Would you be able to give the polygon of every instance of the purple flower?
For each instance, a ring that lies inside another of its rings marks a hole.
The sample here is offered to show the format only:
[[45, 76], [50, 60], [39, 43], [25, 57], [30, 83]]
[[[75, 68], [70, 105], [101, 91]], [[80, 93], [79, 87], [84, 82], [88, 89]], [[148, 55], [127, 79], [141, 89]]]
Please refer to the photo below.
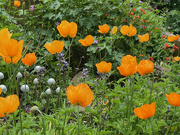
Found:
[[142, 3], [142, 1], [139, 1], [139, 3]]
[[98, 40], [96, 40], [93, 42], [97, 44], [98, 42]]
[[98, 49], [98, 47], [95, 48]]
[[61, 23], [57, 22], [54, 24], [58, 25]]
[[34, 5], [31, 5], [29, 9], [32, 10], [34, 10]]
[[168, 29], [171, 29], [169, 26]]

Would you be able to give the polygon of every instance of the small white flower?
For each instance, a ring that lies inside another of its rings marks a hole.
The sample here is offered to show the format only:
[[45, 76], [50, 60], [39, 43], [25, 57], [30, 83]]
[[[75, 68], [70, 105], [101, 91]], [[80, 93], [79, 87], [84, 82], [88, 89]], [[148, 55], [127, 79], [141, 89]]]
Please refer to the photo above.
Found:
[[18, 68], [20, 70], [18, 71], [22, 71], [20, 72], [24, 71], [24, 67], [22, 65]]
[[0, 74], [0, 80], [4, 78], [4, 75], [1, 71]]
[[48, 79], [47, 83], [50, 85], [54, 85], [55, 84], [55, 80], [53, 78], [49, 78], [51, 79]]
[[37, 72], [39, 72], [39, 71], [41, 67], [42, 66], [37, 66], [33, 69]]
[[51, 94], [51, 89], [49, 88], [44, 92], [47, 94]]
[[2, 92], [6, 92], [7, 91], [7, 87], [6, 86], [2, 84], [1, 86], [0, 84], [0, 86], [2, 90]]
[[16, 76], [18, 78], [22, 78], [24, 76], [20, 73], [22, 72], [18, 72]]
[[29, 90], [29, 86], [27, 85], [22, 85], [20, 89], [24, 92], [28, 92]]
[[33, 84], [38, 84], [39, 82], [38, 78], [36, 78], [33, 80]]
[[61, 92], [60, 91], [60, 87], [57, 87], [56, 92], [57, 93]]

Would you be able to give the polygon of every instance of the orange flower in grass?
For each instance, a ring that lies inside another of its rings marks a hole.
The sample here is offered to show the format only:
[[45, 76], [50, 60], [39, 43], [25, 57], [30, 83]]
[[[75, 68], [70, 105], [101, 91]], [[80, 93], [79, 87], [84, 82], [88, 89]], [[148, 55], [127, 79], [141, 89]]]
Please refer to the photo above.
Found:
[[145, 104], [140, 108], [136, 108], [133, 110], [136, 116], [142, 119], [146, 119], [151, 117], [154, 116], [155, 112], [155, 103], [154, 101], [151, 105], [149, 104]]
[[88, 37], [87, 35], [85, 39], [83, 39], [77, 40], [84, 46], [89, 46], [93, 44], [94, 40], [93, 36], [92, 35], [88, 35]]
[[26, 54], [24, 58], [21, 59], [22, 63], [26, 65], [31, 66], [36, 62], [37, 57], [36, 57], [34, 52], [32, 53]]
[[74, 105], [79, 105], [83, 107], [85, 107], [91, 103], [94, 98], [93, 93], [89, 86], [87, 84], [83, 83], [80, 84], [75, 86], [71, 85], [67, 88], [66, 94], [68, 99], [69, 99], [70, 103]]
[[103, 34], [106, 33], [104, 34], [108, 33], [108, 32], [110, 28], [111, 27], [106, 24], [102, 25], [99, 25], [98, 28], [99, 28], [98, 32]]
[[22, 2], [18, 1], [15, 0], [14, 2], [14, 6], [18, 7], [22, 4], [20, 3]]
[[112, 65], [112, 63], [110, 62], [108, 63], [104, 61], [99, 62], [101, 63], [96, 64], [97, 70], [101, 73], [106, 73], [110, 72]]
[[112, 34], [116, 34], [117, 32], [117, 26], [114, 26], [111, 31], [110, 33]]
[[121, 27], [120, 31], [123, 35], [132, 36], [136, 35], [137, 31], [137, 30], [134, 26], [133, 27], [131, 23], [130, 26], [125, 25]]
[[19, 99], [17, 95], [11, 95], [5, 98], [1, 97], [0, 98], [0, 109], [1, 107], [0, 112], [0, 117], [5, 117], [3, 116], [10, 114], [8, 113], [12, 113], [16, 111], [19, 105]]
[[3, 28], [5, 29], [1, 29], [0, 32], [0, 42], [9, 40], [11, 38], [12, 34], [10, 34], [10, 31], [9, 33], [8, 28]]
[[173, 106], [175, 106], [179, 107], [180, 105], [180, 95], [176, 93], [172, 93], [168, 95], [166, 93], [166, 97], [167, 97], [169, 103]]
[[168, 36], [167, 38], [169, 42], [173, 42], [174, 40], [178, 40], [179, 39], [179, 35], [175, 36]]
[[141, 60], [137, 67], [137, 69], [139, 73], [139, 74], [144, 75], [152, 73], [154, 69], [154, 63], [150, 60]]
[[13, 58], [6, 56], [2, 56], [4, 61], [8, 64], [12, 63], [11, 62], [11, 59], [13, 64], [17, 63], [20, 59], [22, 55], [20, 53], [19, 55], [12, 57]]
[[43, 46], [52, 54], [53, 54], [62, 52], [63, 49], [65, 44], [64, 43], [63, 41], [54, 40], [51, 44], [49, 43], [47, 43]]
[[117, 67], [117, 69], [118, 69], [120, 74], [127, 77], [127, 76], [135, 74], [137, 71], [137, 67], [136, 56], [134, 57], [130, 55], [125, 55], [127, 56], [123, 56], [121, 60], [121, 66]]
[[139, 39], [140, 42], [144, 42], [149, 40], [149, 34], [145, 34], [143, 35], [138, 35]]
[[61, 36], [65, 37], [70, 36], [68, 37], [74, 38], [76, 36], [77, 30], [77, 24], [73, 22], [69, 23], [68, 21], [64, 20], [60, 22], [62, 23], [58, 25], [57, 24], [57, 28]]

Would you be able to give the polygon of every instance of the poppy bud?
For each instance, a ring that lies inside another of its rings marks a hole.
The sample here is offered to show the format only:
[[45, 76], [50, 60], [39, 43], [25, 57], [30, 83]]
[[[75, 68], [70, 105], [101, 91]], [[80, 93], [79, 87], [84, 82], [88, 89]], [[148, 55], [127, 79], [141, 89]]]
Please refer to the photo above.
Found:
[[1, 71], [0, 74], [0, 80], [4, 78], [4, 75]]
[[53, 78], [49, 78], [51, 79], [48, 79], [47, 83], [50, 85], [54, 85], [55, 84], [55, 80]]
[[24, 1], [22, 4], [22, 9], [25, 10], [25, 7], [26, 5]]
[[22, 72], [18, 72], [16, 76], [18, 78], [22, 78], [24, 76], [20, 73]]
[[33, 113], [34, 113], [40, 109], [36, 106], [34, 106], [30, 108], [30, 112]]
[[7, 87], [6, 86], [2, 84], [3, 85], [0, 85], [1, 90], [2, 88], [2, 92], [6, 92], [7, 91]]
[[33, 84], [38, 84], [39, 82], [38, 78], [36, 78], [33, 80]]
[[22, 85], [20, 89], [24, 92], [28, 92], [29, 90], [29, 86], [27, 85]]
[[22, 65], [18, 68], [19, 70], [20, 71], [24, 71], [24, 67]]
[[60, 87], [57, 87], [56, 92], [57, 93], [61, 92], [60, 91]]
[[41, 68], [41, 66], [37, 66], [33, 69], [37, 72], [39, 72]]
[[46, 98], [46, 93], [44, 92], [42, 92], [40, 96], [41, 99]]
[[51, 93], [51, 89], [49, 88], [44, 92], [48, 95], [52, 94]]

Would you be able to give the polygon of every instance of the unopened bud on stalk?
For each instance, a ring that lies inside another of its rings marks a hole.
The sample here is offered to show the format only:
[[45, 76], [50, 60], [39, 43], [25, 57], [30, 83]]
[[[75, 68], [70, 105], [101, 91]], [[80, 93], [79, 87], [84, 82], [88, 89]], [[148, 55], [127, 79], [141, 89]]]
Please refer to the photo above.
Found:
[[40, 96], [41, 99], [46, 98], [46, 93], [44, 92], [42, 92]]
[[36, 66], [34, 70], [37, 72], [39, 72], [41, 68], [41, 66]]
[[6, 92], [7, 91], [7, 87], [6, 86], [2, 84], [1, 86], [0, 84], [0, 86], [2, 90], [2, 92]]
[[22, 4], [22, 9], [25, 10], [25, 7], [26, 5], [24, 1]]
[[49, 95], [51, 94], [51, 89], [49, 88], [44, 92]]
[[53, 78], [49, 78], [51, 79], [48, 79], [47, 83], [50, 85], [54, 85], [55, 84], [55, 80]]
[[20, 70], [18, 71], [22, 71], [20, 72], [24, 71], [24, 67], [22, 65], [18, 68]]
[[0, 74], [0, 80], [4, 78], [4, 75], [1, 71]]
[[38, 78], [36, 78], [33, 80], [33, 84], [38, 84], [39, 82]]
[[23, 76], [19, 71], [16, 76], [18, 78], [22, 78]]
[[164, 95], [163, 91], [162, 93], [161, 91], [158, 95], [158, 97], [160, 97]]
[[34, 107], [31, 107], [30, 112], [33, 113], [34, 113], [40, 109], [36, 106], [32, 106]]
[[20, 89], [24, 92], [28, 92], [29, 90], [29, 86], [27, 85], [22, 85]]
[[56, 92], [57, 93], [61, 92], [60, 91], [60, 87], [57, 87]]

